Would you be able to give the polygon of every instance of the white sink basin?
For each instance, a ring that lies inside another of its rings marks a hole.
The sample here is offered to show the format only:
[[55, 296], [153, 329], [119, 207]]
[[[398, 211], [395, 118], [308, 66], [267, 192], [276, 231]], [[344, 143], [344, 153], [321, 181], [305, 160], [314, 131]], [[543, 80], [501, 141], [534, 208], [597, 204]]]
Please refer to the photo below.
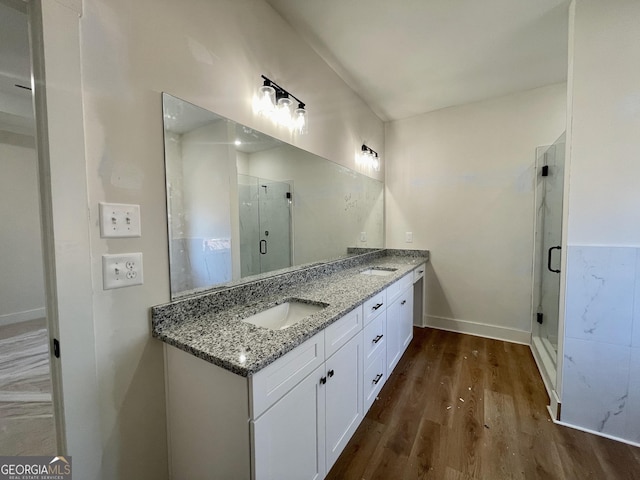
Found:
[[290, 301], [280, 304], [244, 319], [241, 321], [272, 330], [282, 330], [296, 324], [302, 320], [319, 311], [326, 308], [327, 304], [313, 304], [290, 300]]
[[393, 273], [398, 269], [394, 268], [373, 267], [363, 271], [359, 273], [365, 275], [370, 275], [385, 276], [393, 274]]

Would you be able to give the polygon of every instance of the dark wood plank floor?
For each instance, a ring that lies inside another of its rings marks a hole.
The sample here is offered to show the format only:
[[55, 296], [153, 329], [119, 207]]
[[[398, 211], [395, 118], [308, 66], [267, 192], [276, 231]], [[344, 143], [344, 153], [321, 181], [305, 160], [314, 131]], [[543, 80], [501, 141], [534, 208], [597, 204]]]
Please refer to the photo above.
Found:
[[555, 479], [584, 480], [640, 479], [640, 449], [624, 444], [554, 424], [547, 413], [548, 397], [528, 346], [431, 329], [415, 328], [413, 341], [358, 429], [327, 477], [332, 480], [408, 479], [469, 480], [532, 479], [549, 480]]

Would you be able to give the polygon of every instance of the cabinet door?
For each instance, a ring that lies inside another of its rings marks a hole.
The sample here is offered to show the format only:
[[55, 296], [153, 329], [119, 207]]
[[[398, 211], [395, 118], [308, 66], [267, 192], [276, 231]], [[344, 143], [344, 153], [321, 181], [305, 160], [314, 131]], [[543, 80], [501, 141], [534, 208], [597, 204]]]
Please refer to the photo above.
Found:
[[385, 363], [386, 357], [384, 351], [379, 351], [377, 355], [370, 359], [369, 363], [365, 366], [363, 383], [364, 395], [364, 414], [366, 414], [380, 392], [381, 389], [386, 380], [386, 370]]
[[252, 422], [253, 447], [253, 467], [255, 480], [321, 480], [325, 475], [325, 386], [319, 382], [325, 375], [324, 365], [321, 365], [256, 420]]
[[326, 399], [326, 466], [327, 472], [331, 468], [362, 420], [363, 416], [363, 337], [361, 331], [326, 361], [325, 372], [327, 379], [325, 387]]
[[400, 333], [400, 356], [403, 354], [413, 337], [413, 286], [404, 291], [399, 301], [400, 307], [399, 311], [400, 319], [399, 323]]
[[389, 306], [387, 310], [386, 337], [386, 346], [387, 378], [389, 377], [399, 360], [401, 355], [401, 346], [402, 342], [401, 337], [401, 318], [401, 309], [400, 300], [397, 300]]

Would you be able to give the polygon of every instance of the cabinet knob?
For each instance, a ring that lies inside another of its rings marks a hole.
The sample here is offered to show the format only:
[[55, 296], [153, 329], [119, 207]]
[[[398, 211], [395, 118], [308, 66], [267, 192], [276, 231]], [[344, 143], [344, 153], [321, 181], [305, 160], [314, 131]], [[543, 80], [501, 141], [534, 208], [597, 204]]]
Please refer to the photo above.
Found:
[[376, 384], [380, 381], [383, 376], [383, 374], [378, 374], [375, 378], [372, 383], [375, 384]]
[[328, 374], [328, 377], [333, 377], [334, 373], [334, 372], [333, 368], [332, 370], [329, 370], [327, 374]]
[[326, 384], [327, 378], [325, 377], [321, 377], [320, 382], [321, 386], [322, 385]]
[[374, 343], [378, 343], [383, 337], [383, 335], [378, 335], [371, 341]]

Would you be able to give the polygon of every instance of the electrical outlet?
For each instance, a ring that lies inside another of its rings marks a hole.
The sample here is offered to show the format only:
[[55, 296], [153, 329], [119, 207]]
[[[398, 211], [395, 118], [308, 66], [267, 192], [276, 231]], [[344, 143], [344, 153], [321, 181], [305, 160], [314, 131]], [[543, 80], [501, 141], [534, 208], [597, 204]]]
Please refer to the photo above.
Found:
[[106, 254], [102, 256], [103, 276], [103, 288], [104, 290], [143, 284], [143, 272], [142, 253], [129, 253], [127, 254]]
[[103, 238], [116, 237], [141, 237], [140, 205], [101, 203], [99, 205], [101, 236]]
[[411, 232], [406, 232], [405, 235], [405, 242], [408, 243], [412, 243], [413, 241], [413, 233]]
[[360, 241], [362, 242], [366, 242], [367, 240], [367, 236], [366, 232], [360, 232]]

